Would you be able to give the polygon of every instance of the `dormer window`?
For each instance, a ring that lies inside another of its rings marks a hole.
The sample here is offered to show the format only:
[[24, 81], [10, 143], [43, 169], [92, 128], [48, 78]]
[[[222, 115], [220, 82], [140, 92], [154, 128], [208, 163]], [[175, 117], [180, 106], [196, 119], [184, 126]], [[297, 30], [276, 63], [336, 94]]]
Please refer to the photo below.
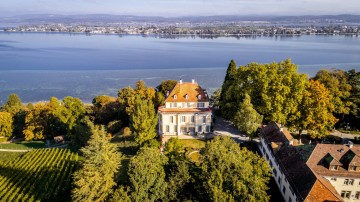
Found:
[[201, 95], [198, 95], [198, 99], [201, 100]]
[[330, 168], [330, 170], [338, 170], [338, 165], [331, 165]]
[[173, 98], [176, 99], [177, 99], [177, 95], [174, 95]]
[[356, 171], [356, 166], [349, 166], [349, 171]]
[[186, 98], [188, 101], [189, 97], [187, 93], [185, 96], [185, 100]]

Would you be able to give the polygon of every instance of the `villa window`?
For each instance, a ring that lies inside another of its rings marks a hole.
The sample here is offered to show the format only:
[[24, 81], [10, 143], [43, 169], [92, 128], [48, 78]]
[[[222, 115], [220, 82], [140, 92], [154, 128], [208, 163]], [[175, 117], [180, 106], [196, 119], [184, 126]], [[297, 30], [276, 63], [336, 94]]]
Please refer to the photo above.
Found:
[[195, 116], [191, 116], [191, 122], [194, 123], [195, 121]]
[[203, 116], [203, 123], [206, 123], [206, 116]]
[[187, 102], [187, 108], [190, 108], [191, 106], [189, 102]]
[[178, 132], [177, 129], [177, 125], [174, 125], [174, 132]]
[[206, 132], [210, 132], [210, 126], [208, 124], [206, 127]]
[[172, 107], [175, 108], [177, 107], [177, 103], [175, 101], [173, 104], [172, 102]]
[[342, 190], [341, 195], [342, 198], [346, 198], [350, 199], [351, 191], [343, 191]]
[[350, 166], [349, 169], [351, 171], [356, 171], [356, 166]]
[[181, 122], [186, 122], [186, 116], [181, 116]]
[[186, 93], [185, 98], [186, 99], [187, 99], [188, 101], [189, 97]]
[[170, 132], [170, 128], [169, 125], [166, 125], [166, 132]]
[[174, 123], [174, 116], [170, 116], [170, 123]]
[[286, 190], [285, 185], [283, 188], [283, 192], [285, 195]]
[[353, 185], [354, 183], [354, 179], [345, 179], [344, 181], [344, 185]]
[[198, 132], [202, 132], [202, 126], [198, 126]]
[[355, 199], [360, 199], [360, 191], [357, 191], [355, 195]]
[[332, 165], [331, 167], [330, 165], [330, 170], [338, 170], [338, 166], [336, 165]]
[[173, 98], [176, 99], [177, 99], [177, 95], [174, 95]]
[[337, 181], [337, 178], [331, 178], [331, 181]]
[[277, 170], [275, 169], [273, 169], [274, 177], [278, 176], [277, 175]]
[[197, 103], [197, 107], [200, 108], [204, 108], [205, 107], [205, 103]]
[[198, 99], [201, 100], [202, 96], [200, 95], [198, 95]]

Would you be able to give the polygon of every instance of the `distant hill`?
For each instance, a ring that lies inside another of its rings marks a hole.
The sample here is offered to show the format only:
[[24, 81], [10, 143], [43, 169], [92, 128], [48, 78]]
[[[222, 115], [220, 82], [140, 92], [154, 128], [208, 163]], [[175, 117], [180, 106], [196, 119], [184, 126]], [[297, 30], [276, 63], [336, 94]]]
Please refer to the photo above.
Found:
[[252, 22], [257, 21], [263, 21], [271, 23], [353, 23], [360, 24], [360, 15], [321, 15], [317, 16], [313, 15], [297, 16], [198, 16], [176, 17], [145, 16], [119, 15], [99, 14], [77, 15], [63, 15], [41, 14], [33, 14], [31, 15], [23, 15], [1, 18], [0, 23], [8, 23], [31, 24], [61, 23], [69, 24], [76, 23], [129, 23], [133, 22], [144, 23], [181, 23], [185, 22], [194, 23], [211, 23], [218, 22], [222, 23], [241, 22], [248, 21]]

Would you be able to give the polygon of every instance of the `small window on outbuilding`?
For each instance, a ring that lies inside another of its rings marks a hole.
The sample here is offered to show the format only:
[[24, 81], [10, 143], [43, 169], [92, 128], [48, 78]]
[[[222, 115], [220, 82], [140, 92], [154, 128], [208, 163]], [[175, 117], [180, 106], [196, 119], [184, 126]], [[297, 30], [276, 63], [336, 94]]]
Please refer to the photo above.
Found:
[[177, 95], [174, 95], [173, 98], [176, 99], [177, 99]]

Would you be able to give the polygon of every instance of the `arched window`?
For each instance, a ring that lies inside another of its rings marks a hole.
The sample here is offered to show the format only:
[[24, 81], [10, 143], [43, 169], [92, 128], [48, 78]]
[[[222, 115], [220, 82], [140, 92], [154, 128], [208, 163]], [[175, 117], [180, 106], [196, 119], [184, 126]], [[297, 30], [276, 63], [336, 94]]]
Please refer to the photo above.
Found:
[[176, 99], [177, 99], [177, 95], [174, 95], [173, 98]]

